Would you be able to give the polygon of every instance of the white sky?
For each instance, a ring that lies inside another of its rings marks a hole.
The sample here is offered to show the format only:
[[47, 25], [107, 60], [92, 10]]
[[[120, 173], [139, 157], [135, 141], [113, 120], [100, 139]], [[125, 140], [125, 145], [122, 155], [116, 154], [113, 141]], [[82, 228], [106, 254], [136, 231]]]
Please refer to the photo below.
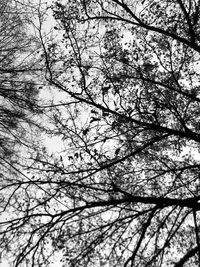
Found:
[[0, 267], [10, 267], [10, 266], [6, 260], [3, 260], [1, 264], [0, 262]]

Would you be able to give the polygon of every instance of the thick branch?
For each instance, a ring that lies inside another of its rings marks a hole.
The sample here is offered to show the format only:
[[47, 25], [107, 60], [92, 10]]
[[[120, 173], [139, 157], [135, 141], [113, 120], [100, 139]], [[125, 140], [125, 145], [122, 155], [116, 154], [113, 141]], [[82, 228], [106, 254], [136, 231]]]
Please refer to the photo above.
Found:
[[173, 129], [163, 126], [153, 123], [142, 121], [137, 120], [131, 117], [105, 107], [98, 103], [96, 103], [92, 100], [86, 99], [77, 94], [72, 92], [65, 88], [60, 84], [58, 82], [51, 80], [50, 82], [58, 88], [64, 91], [69, 94], [69, 95], [75, 99], [87, 104], [95, 107], [103, 111], [105, 111], [118, 117], [120, 117], [127, 120], [127, 121], [132, 122], [140, 126], [143, 126], [147, 128], [147, 130], [149, 129], [154, 130], [161, 133], [167, 133], [167, 134], [176, 136], [189, 139], [198, 142], [200, 142], [200, 135], [195, 133], [190, 130], [186, 132], [174, 129]]
[[114, 13], [112, 18], [112, 16], [99, 16], [89, 17], [88, 15], [88, 19], [104, 19], [119, 20], [124, 21], [131, 24], [136, 26], [141, 27], [150, 31], [154, 32], [159, 33], [165, 36], [170, 37], [173, 39], [185, 44], [190, 47], [194, 49], [195, 51], [200, 52], [200, 47], [194, 42], [193, 38], [190, 40], [188, 40], [172, 32], [169, 32], [161, 28], [154, 26], [149, 25], [141, 21], [130, 9], [125, 3], [122, 3], [117, 0], [113, 0], [113, 2], [114, 2], [120, 6], [132, 17], [134, 21], [129, 20], [121, 17], [116, 17], [116, 15]]
[[174, 267], [183, 267], [184, 264], [192, 257], [198, 252], [198, 247], [196, 247], [192, 249], [185, 254], [183, 258], [181, 258], [179, 262], [176, 263]]
[[135, 248], [132, 255], [126, 262], [124, 266], [124, 267], [128, 266], [128, 264], [131, 260], [131, 267], [133, 267], [134, 261], [135, 258], [137, 253], [144, 238], [146, 232], [151, 223], [151, 221], [154, 215], [156, 210], [157, 210], [157, 207], [155, 207], [150, 214], [146, 222], [143, 226], [142, 232]]
[[188, 208], [194, 208], [199, 211], [200, 207], [200, 203], [198, 203], [198, 200], [200, 200], [200, 196], [196, 198], [176, 199], [177, 198], [156, 197], [150, 197], [134, 196], [126, 192], [126, 196], [122, 198], [118, 199], [114, 199], [102, 201], [99, 201], [89, 202], [82, 206], [76, 207], [71, 209], [65, 210], [58, 214], [55, 214], [54, 217], [59, 216], [63, 216], [69, 213], [72, 213], [98, 207], [113, 206], [130, 203], [140, 203], [149, 205], [150, 204], [155, 205], [159, 208], [171, 206], [176, 206]]

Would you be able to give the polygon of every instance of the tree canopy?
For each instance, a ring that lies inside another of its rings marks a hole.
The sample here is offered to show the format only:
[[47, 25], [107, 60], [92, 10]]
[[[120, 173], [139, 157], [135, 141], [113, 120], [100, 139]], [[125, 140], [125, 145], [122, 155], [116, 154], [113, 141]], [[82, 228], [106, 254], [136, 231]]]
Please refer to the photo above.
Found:
[[2, 245], [15, 256], [14, 266], [50, 266], [53, 255], [62, 254], [63, 266], [121, 266], [126, 267], [145, 266], [174, 266], [200, 266], [199, 216], [200, 204], [200, 164], [199, 160], [200, 138], [200, 92], [200, 73], [199, 69], [200, 57], [200, 1], [196, 0], [145, 0], [141, 1], [121, 0], [67, 0], [55, 2], [51, 8], [56, 22], [51, 39], [40, 35], [45, 65], [45, 78], [55, 95], [55, 101], [50, 103], [45, 109], [51, 124], [51, 135], [60, 138], [62, 143], [62, 151], [51, 154], [44, 148], [37, 151], [37, 156], [27, 169], [33, 176], [28, 181], [22, 177], [10, 184], [12, 191], [4, 211], [10, 214], [7, 220], [1, 222]]
[[40, 112], [36, 104], [37, 100], [38, 90], [37, 86], [33, 80], [35, 75], [34, 72], [37, 60], [32, 60], [37, 46], [37, 39], [32, 35], [27, 35], [26, 33], [28, 21], [27, 21], [25, 16], [18, 12], [19, 7], [15, 1], [10, 0], [8, 1], [1, 1], [0, 6], [0, 33], [1, 31], [0, 40], [0, 72], [1, 76], [0, 81], [0, 158], [6, 157], [8, 159], [19, 150], [19, 146], [24, 145], [28, 145], [29, 141], [26, 137], [27, 128], [26, 130], [27, 125], [30, 126], [33, 114]]
[[0, 92], [0, 236], [0, 261], [5, 250], [9, 251], [9, 243], [4, 236], [3, 221], [7, 220], [6, 216], [14, 211], [11, 206], [18, 200], [15, 198], [16, 186], [13, 190], [13, 184], [16, 185], [17, 181], [22, 179], [18, 177], [22, 174], [23, 167], [28, 160], [29, 154], [35, 153], [35, 149], [38, 145], [39, 137], [37, 132], [43, 130], [40, 122], [36, 121], [41, 117], [42, 111], [39, 105], [38, 97], [39, 87], [39, 80], [36, 81], [36, 72], [41, 71], [41, 65], [39, 62], [39, 56], [37, 56], [38, 48], [41, 47], [39, 40], [35, 34], [27, 33], [27, 30], [31, 30], [31, 17], [32, 11], [28, 14], [29, 6], [23, 4], [23, 2], [10, 0], [0, 1]]

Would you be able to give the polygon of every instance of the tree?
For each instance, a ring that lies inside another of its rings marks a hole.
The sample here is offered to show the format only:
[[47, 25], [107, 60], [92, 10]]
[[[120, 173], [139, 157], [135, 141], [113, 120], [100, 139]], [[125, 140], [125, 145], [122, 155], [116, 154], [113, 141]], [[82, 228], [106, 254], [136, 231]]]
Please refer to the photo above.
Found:
[[[21, 8], [22, 3], [18, 1], [8, 0], [0, 2], [0, 94], [0, 214], [0, 224], [5, 220], [7, 215], [13, 212], [12, 208], [13, 202], [18, 201], [12, 198], [16, 189], [16, 187], [13, 192], [13, 183], [16, 184], [22, 174], [23, 167], [27, 164], [29, 156], [35, 154], [35, 149], [39, 147], [38, 142], [39, 141], [38, 130], [43, 130], [42, 125], [39, 121], [42, 115], [42, 110], [39, 105], [38, 92], [41, 85], [39, 84], [38, 73], [41, 73], [42, 65], [39, 61], [38, 50], [40, 47], [37, 36], [26, 32], [31, 31], [31, 15], [26, 13], [25, 5], [23, 5], [23, 13]], [[8, 247], [7, 241], [3, 238], [0, 242], [1, 248], [0, 257], [1, 259], [4, 249]], [[0, 231], [4, 230], [0, 225]]]
[[54, 29], [63, 35], [62, 40], [43, 44], [46, 67], [46, 78], [56, 92], [62, 94], [62, 100], [58, 103], [50, 105], [51, 117], [54, 127], [52, 134], [59, 136], [63, 139], [63, 151], [50, 156], [44, 148], [29, 168], [34, 174], [32, 180], [13, 184], [13, 198], [17, 198], [19, 192], [22, 197], [11, 206], [15, 213], [12, 219], [3, 223], [2, 240], [9, 243], [9, 250], [14, 251], [16, 257], [15, 266], [21, 266], [27, 262], [27, 266], [49, 266], [51, 255], [62, 250], [64, 263], [68, 266], [182, 266], [199, 266], [200, 261], [199, 220], [200, 199], [199, 190], [199, 128], [199, 72], [198, 68], [200, 48], [199, 31], [199, 14], [200, 2], [196, 0], [157, 1], [153, 0], [135, 1], [111, 0], [107, 1], [95, 0], [57, 1], [53, 7], [54, 16], [58, 23]]
[[25, 16], [24, 18], [18, 13], [16, 3], [15, 1], [1, 1], [1, 11], [0, 30], [1, 34], [0, 41], [0, 71], [1, 75], [0, 82], [0, 101], [1, 105], [0, 110], [0, 135], [1, 133], [0, 142], [1, 158], [5, 157], [9, 158], [14, 151], [16, 146], [16, 151], [19, 149], [18, 144], [28, 144], [28, 141], [25, 136], [25, 125], [30, 124], [33, 113], [40, 113], [36, 103], [38, 91], [38, 87], [33, 80], [34, 75], [30, 76], [30, 71], [34, 71], [36, 60], [33, 60], [34, 55], [38, 43], [34, 37], [26, 35], [27, 23], [25, 23]]

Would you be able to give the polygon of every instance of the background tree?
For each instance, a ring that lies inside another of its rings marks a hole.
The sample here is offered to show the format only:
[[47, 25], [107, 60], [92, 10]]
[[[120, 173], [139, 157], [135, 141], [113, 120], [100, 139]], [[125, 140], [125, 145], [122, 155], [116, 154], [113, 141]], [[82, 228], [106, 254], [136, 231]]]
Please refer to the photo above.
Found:
[[33, 35], [28, 36], [26, 33], [28, 27], [25, 15], [22, 16], [19, 12], [19, 7], [16, 1], [1, 1], [1, 12], [0, 29], [1, 33], [0, 46], [0, 70], [1, 74], [0, 83], [0, 102], [1, 100], [0, 115], [1, 128], [0, 132], [1, 136], [0, 141], [1, 153], [1, 157], [8, 156], [14, 152], [15, 146], [18, 151], [18, 144], [26, 144], [24, 133], [25, 133], [25, 124], [30, 122], [32, 114], [39, 112], [36, 102], [38, 91], [38, 86], [33, 82], [36, 60], [34, 60], [34, 55], [39, 44]]
[[[38, 37], [34, 33], [31, 21], [33, 19], [36, 6], [32, 7], [30, 1], [25, 4], [25, 1], [21, 1], [3, 0], [0, 3], [0, 221], [8, 220], [13, 211], [12, 205], [16, 206], [20, 197], [20, 193], [15, 197], [16, 188], [20, 189], [20, 182], [31, 178], [22, 175], [23, 170], [29, 160], [30, 155], [36, 155], [35, 149], [38, 148], [40, 139], [38, 133], [40, 130], [40, 136], [43, 129], [41, 121], [42, 111], [39, 100], [39, 90], [41, 87], [39, 73], [41, 77], [42, 64], [38, 55], [40, 45]], [[2, 257], [3, 251], [9, 247], [9, 242], [3, 237], [0, 242], [1, 251], [0, 258]], [[4, 228], [0, 224], [0, 232], [2, 233]], [[17, 208], [21, 209], [20, 204]]]
[[[200, 50], [199, 31], [199, 1], [156, 1], [81, 0], [77, 1], [57, 1], [53, 7], [54, 16], [57, 21], [55, 28], [63, 36], [62, 40], [43, 44], [44, 56], [46, 63], [46, 77], [56, 93], [60, 92], [62, 100], [49, 106], [51, 119], [54, 125], [53, 134], [61, 137], [63, 142], [63, 151], [50, 155], [44, 149], [38, 154], [30, 168], [34, 175], [30, 181], [20, 183], [20, 191], [21, 199], [11, 204], [16, 213], [11, 220], [3, 222], [2, 241], [9, 243], [9, 248], [16, 256], [15, 266], [31, 266], [50, 266], [50, 256], [58, 251], [62, 251], [64, 264], [71, 266], [173, 266], [199, 266], [200, 261], [199, 226], [199, 139], [199, 55]], [[19, 192], [13, 191], [12, 199], [16, 199]], [[19, 184], [13, 185], [13, 189], [18, 188]]]

